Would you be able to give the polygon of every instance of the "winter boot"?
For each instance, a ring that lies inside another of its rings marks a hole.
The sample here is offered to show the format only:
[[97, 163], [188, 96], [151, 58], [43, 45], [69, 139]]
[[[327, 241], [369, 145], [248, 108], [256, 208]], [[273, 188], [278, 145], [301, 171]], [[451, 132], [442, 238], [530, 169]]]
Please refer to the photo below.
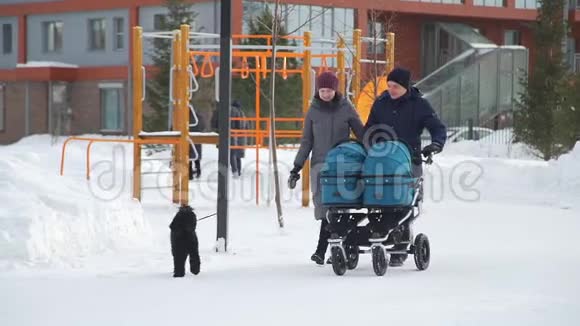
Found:
[[194, 174], [192, 166], [192, 161], [189, 161], [189, 180], [193, 180], [193, 174]]
[[390, 259], [389, 262], [389, 266], [394, 267], [399, 267], [403, 265], [404, 264], [404, 260], [403, 255], [393, 254]]
[[319, 265], [323, 265], [324, 263], [324, 254], [321, 254], [317, 252], [316, 252], [311, 256], [311, 260], [315, 262], [315, 263]]

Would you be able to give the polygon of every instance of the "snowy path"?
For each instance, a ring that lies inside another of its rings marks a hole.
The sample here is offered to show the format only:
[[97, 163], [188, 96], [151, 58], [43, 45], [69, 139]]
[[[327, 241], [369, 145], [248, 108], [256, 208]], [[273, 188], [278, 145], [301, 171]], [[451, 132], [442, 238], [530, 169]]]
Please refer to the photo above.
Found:
[[[459, 147], [455, 154], [450, 146], [437, 160], [438, 166], [433, 168], [424, 214], [416, 223], [415, 231], [426, 233], [431, 240], [432, 260], [428, 271], [417, 272], [411, 257], [403, 268], [390, 268], [384, 277], [375, 277], [368, 254], [362, 256], [358, 268], [342, 277], [335, 276], [330, 266], [319, 267], [310, 261], [318, 232], [318, 224], [312, 219], [312, 208], [302, 209], [295, 194], [284, 192], [285, 230], [277, 229], [273, 208], [253, 205], [251, 177], [231, 182], [236, 192], [230, 206], [230, 253], [215, 254], [215, 217], [201, 222], [198, 229], [202, 260], [202, 274], [175, 280], [171, 276], [172, 265], [167, 228], [175, 210], [162, 195], [146, 193], [142, 206], [129, 200], [130, 176], [121, 172], [130, 170], [131, 147], [94, 146], [93, 178], [87, 183], [84, 178], [84, 144], [71, 145], [65, 178], [56, 175], [60, 146], [51, 147], [47, 136], [34, 136], [14, 145], [0, 148], [0, 326], [73, 325], [167, 325], [173, 323], [199, 325], [351, 325], [390, 324], [408, 322], [430, 325], [580, 325], [580, 247], [577, 240], [580, 229], [580, 173], [576, 165], [580, 157], [580, 146], [570, 155], [550, 164], [536, 161], [478, 157]], [[194, 205], [200, 217], [215, 212], [215, 181], [203, 181], [194, 187]], [[218, 157], [214, 146], [205, 146], [204, 151], [204, 175], [212, 175], [211, 161]], [[280, 151], [281, 162], [291, 162], [294, 152]], [[465, 179], [465, 172], [483, 172], [478, 180]], [[457, 185], [472, 183], [463, 193], [456, 193]], [[107, 188], [107, 175], [120, 187]], [[476, 189], [478, 200], [471, 202], [458, 200], [471, 198]], [[118, 199], [112, 202], [98, 201], [96, 197]], [[208, 194], [208, 199], [198, 196], [200, 192]], [[167, 169], [161, 165], [150, 169]], [[253, 167], [248, 163], [248, 175]]]
[[[237, 209], [239, 216], [231, 221], [233, 254], [215, 254], [212, 250], [215, 233], [215, 220], [200, 222], [203, 263], [201, 274], [176, 281], [170, 278], [171, 261], [167, 250], [162, 250], [166, 235], [159, 231], [156, 251], [118, 257], [103, 257], [76, 270], [3, 274], [0, 278], [0, 313], [5, 325], [35, 325], [39, 319], [46, 325], [156, 325], [190, 321], [204, 325], [246, 324], [267, 325], [331, 324], [336, 325], [377, 322], [427, 322], [431, 325], [548, 325], [577, 325], [580, 321], [580, 281], [576, 273], [580, 268], [580, 250], [576, 239], [580, 224], [577, 212], [553, 208], [452, 202], [444, 204], [426, 204], [428, 210], [415, 229], [429, 234], [432, 244], [432, 264], [426, 272], [417, 272], [411, 259], [403, 268], [389, 269], [385, 278], [374, 277], [368, 254], [362, 257], [359, 267], [342, 277], [335, 277], [330, 266], [319, 267], [307, 260], [314, 246], [316, 226], [305, 209], [287, 209], [287, 229], [281, 233], [277, 230], [267, 209], [258, 211], [250, 206]], [[155, 213], [147, 217], [163, 231], [166, 221]], [[22, 307], [34, 312], [23, 314]]]

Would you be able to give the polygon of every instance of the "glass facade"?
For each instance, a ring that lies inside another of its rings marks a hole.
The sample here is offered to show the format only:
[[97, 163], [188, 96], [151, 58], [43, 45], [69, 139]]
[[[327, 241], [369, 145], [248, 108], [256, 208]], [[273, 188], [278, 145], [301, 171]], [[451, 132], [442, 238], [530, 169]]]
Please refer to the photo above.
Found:
[[[311, 31], [314, 38], [323, 38], [327, 39], [336, 38], [338, 33], [351, 37], [354, 26], [354, 9], [348, 8], [325, 7], [310, 5], [281, 4], [281, 10], [282, 22], [288, 34], [297, 35], [303, 35], [304, 32]], [[249, 34], [249, 22], [265, 9], [273, 11], [273, 4], [255, 1], [244, 1], [243, 6], [244, 10], [243, 27], [243, 34]], [[319, 58], [313, 58], [311, 63], [315, 66], [319, 66], [323, 64]], [[332, 48], [332, 44], [321, 43], [316, 45], [316, 47], [323, 48]], [[336, 66], [336, 60], [332, 59], [325, 63], [329, 66]], [[313, 50], [312, 54], [329, 53], [329, 51], [321, 50]]]
[[[354, 9], [346, 8], [332, 8], [309, 5], [303, 5], [283, 4], [281, 7], [282, 18], [285, 28], [289, 34], [301, 35], [307, 31], [311, 31], [317, 37], [325, 37], [329, 38], [334, 36], [338, 33], [351, 33], [354, 28]], [[244, 1], [243, 6], [244, 10], [243, 29], [244, 34], [249, 33], [249, 21], [266, 8], [273, 10], [272, 4], [255, 1]]]
[[520, 81], [528, 69], [528, 51], [524, 48], [504, 48], [500, 47], [495, 49], [470, 49], [466, 54], [460, 56], [417, 84], [443, 121], [449, 126], [461, 126], [471, 119], [478, 125], [491, 119], [498, 114], [515, 110], [516, 99], [523, 90]]

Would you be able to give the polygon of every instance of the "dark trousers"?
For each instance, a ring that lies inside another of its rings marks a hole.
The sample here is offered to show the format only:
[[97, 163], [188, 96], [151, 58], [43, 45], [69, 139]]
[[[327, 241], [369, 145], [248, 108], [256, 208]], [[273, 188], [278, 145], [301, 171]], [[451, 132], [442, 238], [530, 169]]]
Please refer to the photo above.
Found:
[[[192, 180], [194, 176], [194, 172], [195, 170], [195, 174], [198, 179], [201, 173], [200, 162], [200, 160], [196, 160], [194, 161], [189, 161], [189, 179]], [[193, 166], [195, 163], [195, 169], [194, 171]]]
[[327, 229], [328, 223], [326, 219], [322, 219], [319, 234], [318, 243], [316, 251], [317, 255], [318, 254], [322, 257], [324, 257], [328, 247], [328, 240], [330, 237], [330, 233]]
[[230, 163], [231, 169], [233, 174], [241, 175], [242, 165], [242, 160], [241, 156], [234, 152], [235, 153], [230, 153]]

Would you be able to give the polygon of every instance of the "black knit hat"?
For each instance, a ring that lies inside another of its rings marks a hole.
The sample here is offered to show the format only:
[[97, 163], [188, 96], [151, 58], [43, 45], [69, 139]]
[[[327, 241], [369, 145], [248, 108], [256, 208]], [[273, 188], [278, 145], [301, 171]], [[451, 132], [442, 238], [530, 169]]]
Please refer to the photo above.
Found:
[[334, 73], [330, 71], [326, 71], [319, 75], [317, 79], [317, 90], [322, 88], [326, 88], [331, 89], [337, 91], [339, 82], [338, 79]]
[[403, 68], [394, 68], [389, 74], [387, 78], [387, 81], [392, 81], [397, 83], [403, 87], [408, 89], [410, 87], [410, 83], [411, 75], [410, 71]]

